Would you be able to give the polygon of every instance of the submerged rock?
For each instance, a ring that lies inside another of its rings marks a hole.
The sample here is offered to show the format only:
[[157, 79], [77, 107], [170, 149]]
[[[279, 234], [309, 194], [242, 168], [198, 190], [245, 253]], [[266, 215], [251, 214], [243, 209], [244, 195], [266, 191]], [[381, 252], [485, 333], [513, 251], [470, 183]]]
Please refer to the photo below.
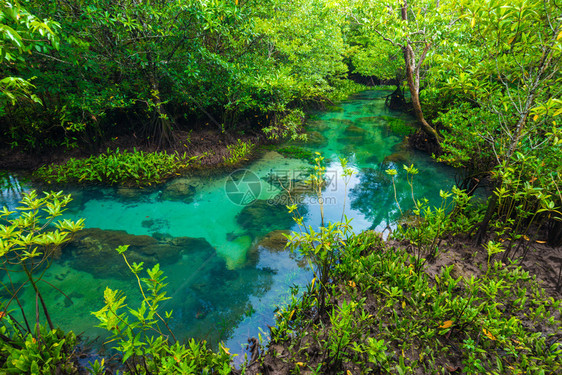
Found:
[[380, 116], [367, 116], [369, 117], [365, 117], [357, 118], [356, 121], [358, 122], [371, 124], [376, 125], [380, 124], [383, 120]]
[[181, 257], [182, 253], [194, 248], [201, 250], [214, 252], [212, 246], [205, 239], [182, 237], [174, 238], [162, 236], [160, 241], [153, 237], [145, 235], [132, 235], [124, 231], [110, 230], [104, 230], [97, 228], [90, 228], [79, 231], [63, 250], [63, 256], [67, 258], [69, 265], [78, 270], [88, 272], [97, 277], [110, 277], [122, 279], [129, 279], [131, 274], [122, 256], [115, 250], [120, 245], [130, 245], [125, 254], [130, 264], [144, 262], [145, 269], [153, 266], [157, 263], [164, 265], [177, 262]]
[[317, 131], [323, 131], [329, 128], [330, 127], [328, 123], [324, 120], [320, 120], [316, 119], [317, 120], [308, 120], [307, 123], [307, 130], [311, 130], [313, 129]]
[[163, 231], [161, 230], [169, 229], [170, 226], [168, 220], [164, 219], [148, 219], [142, 221], [141, 224], [142, 227], [146, 228], [151, 232], [155, 232], [159, 233]]
[[236, 219], [239, 225], [253, 235], [262, 235], [271, 231], [281, 229], [290, 229], [294, 223], [292, 216], [288, 211], [285, 204], [278, 203], [277, 201], [259, 200], [255, 200], [252, 204], [247, 206], [237, 215]]
[[367, 131], [367, 130], [364, 129], [354, 125], [350, 125], [345, 129], [344, 134], [348, 135], [349, 136], [360, 136], [364, 137], [366, 135]]
[[354, 124], [354, 122], [352, 120], [346, 119], [332, 118], [327, 121], [329, 121], [336, 124], [341, 125], [345, 125], [349, 126]]
[[366, 130], [356, 126], [348, 126], [343, 133], [343, 136], [339, 137], [337, 140], [339, 143], [347, 145], [359, 145], [363, 144], [367, 141], [367, 137], [368, 133]]
[[117, 188], [116, 193], [119, 197], [127, 199], [138, 199], [141, 195], [142, 190], [141, 189], [125, 187], [121, 187]]
[[189, 203], [193, 201], [196, 191], [196, 187], [189, 179], [185, 178], [180, 178], [174, 180], [166, 185], [162, 192], [161, 199], [165, 200], [182, 201], [186, 203]]
[[391, 163], [397, 165], [409, 164], [407, 163], [410, 161], [408, 152], [396, 152], [384, 158], [384, 159], [383, 163], [387, 164]]
[[263, 247], [273, 251], [282, 251], [285, 249], [288, 242], [286, 235], [290, 234], [290, 230], [275, 230], [269, 233], [258, 242], [257, 247]]

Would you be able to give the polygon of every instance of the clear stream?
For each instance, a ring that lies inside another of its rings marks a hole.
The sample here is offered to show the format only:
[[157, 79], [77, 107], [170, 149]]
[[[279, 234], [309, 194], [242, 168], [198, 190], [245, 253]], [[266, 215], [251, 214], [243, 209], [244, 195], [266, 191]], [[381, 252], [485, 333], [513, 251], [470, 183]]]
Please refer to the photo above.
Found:
[[[222, 341], [235, 353], [243, 353], [247, 338], [268, 332], [267, 325], [274, 325], [274, 309], [290, 300], [290, 286], [306, 284], [312, 277], [307, 264], [282, 246], [279, 240], [282, 231], [296, 228], [284, 205], [291, 204], [281, 190], [290, 183], [305, 192], [303, 181], [312, 166], [303, 160], [284, 157], [275, 151], [265, 150], [262, 156], [245, 167], [249, 172], [192, 175], [180, 177], [154, 189], [83, 188], [64, 188], [75, 197], [64, 216], [72, 219], [85, 218], [88, 231], [73, 244], [64, 248], [45, 276], [46, 280], [65, 292], [73, 302], [45, 284], [44, 291], [54, 321], [64, 329], [103, 339], [108, 334], [95, 326], [97, 322], [90, 312], [102, 308], [104, 288], [124, 290], [130, 307], [139, 307], [140, 296], [135, 280], [113, 249], [119, 244], [130, 243], [130, 261], [144, 261], [149, 265], [160, 262], [167, 278], [169, 299], [162, 308], [174, 312], [173, 328], [176, 336], [205, 339], [214, 345]], [[390, 177], [384, 172], [388, 167], [397, 169], [398, 199], [403, 210], [411, 208], [411, 192], [406, 183], [402, 164], [413, 164], [421, 171], [414, 181], [416, 198], [426, 197], [437, 204], [440, 189], [450, 189], [454, 181], [454, 171], [431, 160], [428, 156], [411, 151], [402, 145], [403, 138], [390, 130], [389, 121], [398, 118], [408, 123], [414, 122], [408, 115], [386, 109], [383, 102], [388, 91], [375, 90], [360, 93], [330, 110], [314, 114], [308, 124], [309, 143], [293, 144], [320, 153], [327, 158], [327, 185], [323, 193], [326, 222], [341, 220], [343, 209], [357, 232], [368, 229], [382, 230], [392, 226], [399, 214]], [[291, 196], [299, 202], [299, 209], [307, 224], [317, 228], [320, 223], [320, 207], [315, 196], [296, 192]], [[12, 179], [12, 188], [0, 190], [0, 204], [15, 207], [21, 193], [39, 187]], [[355, 173], [346, 185], [341, 175], [342, 169], [338, 157], [346, 157]], [[30, 293], [23, 298], [26, 308], [34, 312], [35, 298]], [[257, 201], [249, 205], [242, 205], [256, 197]]]

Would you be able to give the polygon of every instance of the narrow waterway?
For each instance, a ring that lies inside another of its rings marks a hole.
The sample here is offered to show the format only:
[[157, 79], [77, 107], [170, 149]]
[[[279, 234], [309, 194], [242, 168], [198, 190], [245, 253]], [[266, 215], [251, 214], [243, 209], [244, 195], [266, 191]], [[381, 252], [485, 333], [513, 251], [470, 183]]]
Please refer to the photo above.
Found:
[[[306, 263], [282, 247], [282, 234], [296, 227], [285, 206], [296, 201], [306, 224], [315, 227], [320, 226], [320, 204], [303, 182], [312, 168], [307, 160], [285, 157], [271, 148], [263, 151], [259, 158], [236, 173], [206, 174], [183, 176], [153, 189], [96, 188], [64, 189], [75, 197], [64, 217], [74, 219], [85, 218], [86, 231], [65, 249], [46, 274], [45, 279], [67, 294], [71, 301], [54, 289], [44, 285], [44, 293], [56, 324], [91, 337], [105, 337], [106, 333], [94, 327], [97, 323], [90, 312], [102, 308], [104, 288], [120, 289], [126, 294], [129, 307], [139, 306], [140, 296], [134, 278], [113, 248], [121, 244], [130, 244], [130, 261], [144, 261], [147, 266], [159, 262], [167, 277], [169, 300], [162, 305], [163, 310], [173, 310], [173, 328], [177, 336], [205, 339], [213, 344], [223, 341], [236, 353], [241, 353], [248, 337], [268, 332], [267, 325], [274, 325], [274, 309], [289, 300], [291, 286], [306, 284], [312, 277]], [[437, 204], [440, 190], [450, 189], [454, 182], [453, 170], [433, 162], [428, 156], [408, 150], [393, 123], [409, 124], [414, 120], [407, 115], [385, 109], [384, 98], [389, 91], [365, 91], [329, 110], [314, 114], [307, 126], [310, 141], [301, 144], [295, 143], [279, 146], [294, 153], [319, 152], [326, 158], [327, 183], [323, 191], [325, 221], [340, 221], [344, 210], [356, 232], [368, 229], [382, 231], [393, 226], [399, 214], [391, 179], [384, 171], [389, 168], [397, 169], [397, 198], [403, 211], [412, 206], [412, 192], [406, 182], [402, 164], [414, 164], [420, 171], [414, 180], [416, 198], [426, 197]], [[35, 188], [30, 183], [16, 180], [13, 176], [3, 176], [5, 185], [0, 195], [0, 204], [14, 207], [22, 192]], [[354, 173], [349, 179], [343, 178], [339, 157], [346, 157]], [[27, 309], [34, 310], [35, 299], [28, 290], [23, 299]], [[290, 197], [282, 192], [291, 187]]]

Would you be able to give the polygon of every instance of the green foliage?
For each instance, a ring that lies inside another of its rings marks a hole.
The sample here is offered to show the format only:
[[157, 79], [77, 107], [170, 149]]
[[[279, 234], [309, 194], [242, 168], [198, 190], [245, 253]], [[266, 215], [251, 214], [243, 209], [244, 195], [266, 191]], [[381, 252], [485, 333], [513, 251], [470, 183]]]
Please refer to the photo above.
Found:
[[236, 165], [244, 161], [248, 160], [248, 158], [255, 148], [255, 145], [249, 141], [245, 142], [238, 139], [237, 143], [228, 145], [227, 148], [228, 156], [223, 156], [224, 163], [229, 166]]
[[[43, 276], [62, 245], [69, 240], [71, 234], [83, 228], [83, 220], [74, 222], [67, 219], [57, 220], [71, 199], [70, 195], [64, 195], [60, 192], [45, 193], [42, 199], [34, 191], [24, 194], [19, 206], [13, 212], [4, 207], [0, 212], [0, 262], [2, 271], [8, 276], [1, 284], [3, 291], [9, 298], [0, 300], [0, 336], [3, 342], [0, 348], [3, 357], [0, 361], [3, 371], [10, 373], [28, 373], [37, 374], [52, 373], [59, 369], [63, 373], [72, 373], [74, 368], [71, 359], [76, 339], [73, 333], [65, 335], [53, 326], [48, 308], [43, 299], [42, 290], [53, 285], [43, 280]], [[20, 295], [30, 287], [33, 291], [36, 301], [34, 310], [20, 302]], [[48, 324], [49, 330], [43, 327]]]
[[[42, 20], [30, 13], [16, 1], [2, 0], [0, 4], [0, 38], [2, 42], [0, 46], [0, 60], [13, 66], [26, 63], [25, 55], [35, 53], [45, 53], [54, 48], [58, 48], [59, 40], [56, 34], [60, 26], [58, 23], [47, 20]], [[4, 112], [4, 107], [8, 104], [14, 105], [19, 101], [27, 100], [33, 103], [41, 103], [39, 97], [33, 93], [34, 86], [31, 82], [32, 78], [26, 79], [19, 77], [5, 76], [6, 72], [2, 68], [0, 83], [0, 114]]]
[[[331, 272], [333, 264], [339, 262], [340, 252], [344, 249], [346, 240], [351, 234], [350, 219], [342, 223], [324, 223], [324, 210], [322, 190], [325, 185], [325, 173], [326, 169], [324, 159], [317, 151], [314, 160], [314, 170], [306, 182], [311, 185], [319, 203], [321, 220], [319, 231], [314, 230], [312, 226], [307, 227], [303, 224], [304, 218], [299, 212], [297, 203], [287, 207], [299, 227], [300, 232], [293, 232], [288, 238], [288, 245], [291, 251], [298, 251], [308, 262], [318, 282], [319, 290], [319, 314], [324, 314], [326, 300], [329, 296], [330, 292], [328, 284], [332, 277]], [[350, 178], [353, 173], [352, 169], [348, 168], [346, 159], [340, 158], [346, 190]], [[342, 211], [342, 220], [346, 209], [344, 200]]]
[[117, 344], [116, 348], [122, 355], [129, 374], [177, 373], [182, 374], [200, 373], [205, 374], [229, 374], [233, 371], [230, 365], [232, 356], [225, 347], [221, 347], [220, 353], [215, 353], [208, 348], [205, 341], [198, 342], [193, 339], [189, 340], [187, 344], [177, 342], [168, 324], [172, 317], [172, 312], [164, 312], [163, 316], [158, 312], [161, 302], [169, 299], [164, 290], [166, 278], [160, 269], [158, 264], [153, 268], [147, 270], [147, 277], [140, 277], [144, 270], [142, 264], [129, 264], [125, 254], [128, 246], [121, 246], [117, 250], [123, 257], [129, 268], [137, 280], [140, 291], [143, 297], [140, 307], [136, 308], [129, 307], [125, 302], [126, 298], [122, 292], [106, 288], [104, 295], [104, 307], [98, 311], [92, 313], [100, 322], [99, 326], [111, 332], [113, 341]]
[[[4, 207], [0, 213], [0, 260], [4, 271], [9, 274], [22, 273], [27, 280], [23, 283], [22, 287], [17, 287], [14, 283], [17, 279], [9, 278], [9, 282], [1, 285], [12, 298], [6, 303], [2, 305], [3, 315], [8, 313], [11, 303], [17, 303], [20, 311], [26, 323], [26, 332], [32, 332], [32, 327], [26, 317], [26, 312], [16, 296], [22, 291], [23, 286], [31, 287], [40, 301], [43, 312], [51, 330], [54, 329], [46, 306], [43, 301], [39, 284], [45, 271], [52, 261], [60, 246], [70, 239], [70, 234], [83, 228], [83, 219], [76, 222], [67, 219], [61, 220], [54, 220], [63, 214], [64, 208], [71, 200], [70, 195], [64, 195], [60, 192], [45, 193], [44, 197], [40, 198], [35, 191], [25, 193], [17, 211], [11, 211]], [[36, 313], [36, 324], [40, 323], [40, 315]]]
[[[562, 347], [555, 337], [562, 325], [560, 318], [562, 304], [542, 291], [532, 277], [518, 266], [492, 262], [489, 272], [478, 277], [459, 275], [454, 266], [446, 267], [433, 279], [425, 272], [414, 272], [417, 257], [400, 248], [386, 247], [376, 233], [366, 232], [347, 237], [345, 248], [338, 261], [332, 264], [332, 278], [328, 288], [333, 292], [327, 309], [329, 321], [314, 318], [319, 296], [313, 285], [308, 287], [301, 299], [294, 300], [278, 314], [277, 328], [272, 329], [272, 341], [289, 349], [291, 361], [306, 364], [317, 373], [344, 372], [346, 368], [352, 373], [440, 373], [446, 364], [460, 365], [459, 370], [465, 373], [555, 373], [562, 369]], [[310, 354], [310, 347], [315, 347], [314, 356]], [[542, 323], [543, 331], [538, 328]]]
[[[68, 4], [52, 0], [44, 1], [30, 0], [27, 7], [40, 17], [51, 17], [60, 24], [60, 49], [44, 49], [26, 58], [26, 64], [18, 64], [16, 68], [20, 76], [26, 79], [33, 77], [37, 96], [43, 103], [43, 107], [29, 103], [6, 107], [0, 114], [4, 125], [0, 128], [9, 144], [30, 149], [39, 149], [88, 145], [94, 149], [113, 136], [124, 132], [162, 146], [174, 143], [174, 131], [205, 124], [228, 131], [251, 128], [259, 131], [265, 128], [272, 137], [297, 136], [301, 123], [298, 108], [339, 97], [357, 87], [343, 79], [347, 69], [343, 59], [347, 48], [343, 34], [345, 16], [329, 1], [323, 0], [252, 2], [239, 2], [227, 0], [196, 2], [185, 0], [136, 4], [111, 0], [90, 0]], [[5, 83], [16, 87], [20, 81], [13, 80]]]
[[[472, 197], [457, 187], [453, 187], [452, 192], [440, 191], [441, 203], [439, 207], [429, 207], [427, 199], [417, 200], [414, 193], [414, 185], [413, 178], [419, 172], [413, 165], [409, 166], [403, 165], [404, 169], [407, 173], [406, 178], [409, 186], [414, 207], [410, 215], [406, 216], [403, 224], [399, 224], [396, 231], [392, 236], [397, 239], [409, 241], [415, 249], [416, 259], [414, 266], [415, 271], [419, 272], [422, 268], [424, 261], [423, 256], [433, 259], [437, 257], [442, 239], [448, 236], [454, 236], [464, 233], [472, 228], [481, 218], [471, 203]], [[396, 170], [390, 169], [385, 172], [391, 176], [396, 199], [396, 187], [395, 182]], [[396, 200], [399, 209], [402, 213], [398, 200]]]
[[[9, 343], [1, 346], [0, 352], [5, 358], [2, 368], [3, 372], [9, 374], [22, 374], [22, 373], [35, 375], [59, 373], [60, 374], [73, 374], [77, 372], [77, 367], [74, 362], [74, 353], [77, 342], [75, 334], [72, 331], [65, 335], [61, 330], [48, 330], [43, 327], [39, 329], [40, 337], [36, 339], [32, 334], [28, 334]], [[6, 328], [2, 327], [4, 333]]]
[[488, 207], [493, 208], [490, 226], [492, 239], [504, 243], [505, 250], [504, 259], [508, 257], [524, 259], [528, 252], [530, 243], [538, 239], [538, 232], [535, 228], [541, 228], [550, 220], [562, 220], [562, 197], [560, 193], [560, 176], [562, 172], [562, 167], [558, 166], [548, 165], [549, 157], [545, 157], [540, 159], [517, 152], [514, 160], [509, 167], [506, 162], [496, 168], [493, 175], [500, 181], [499, 185], [493, 192], [494, 203]]
[[297, 139], [305, 139], [305, 135], [299, 133], [301, 130], [304, 123], [305, 116], [302, 110], [298, 109], [292, 109], [289, 113], [285, 115], [275, 124], [271, 126], [263, 128], [264, 133], [268, 136], [268, 139], [275, 139], [275, 140], [287, 138], [294, 140]]
[[200, 157], [190, 157], [185, 154], [160, 152], [143, 152], [135, 149], [131, 152], [126, 150], [122, 151], [108, 149], [105, 153], [98, 156], [92, 156], [86, 159], [70, 159], [63, 165], [50, 165], [39, 168], [34, 174], [35, 178], [40, 178], [48, 183], [76, 183], [89, 182], [116, 185], [124, 185], [145, 186], [163, 182], [167, 179], [177, 176], [191, 166]]

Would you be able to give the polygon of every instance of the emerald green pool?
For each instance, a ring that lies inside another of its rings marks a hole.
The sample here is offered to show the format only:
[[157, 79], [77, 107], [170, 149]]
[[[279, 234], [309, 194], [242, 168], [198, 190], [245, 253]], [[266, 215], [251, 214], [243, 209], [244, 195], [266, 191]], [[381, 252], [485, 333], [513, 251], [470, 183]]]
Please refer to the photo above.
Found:
[[[306, 263], [279, 245], [280, 231], [294, 229], [294, 224], [285, 207], [290, 201], [281, 192], [290, 182], [302, 190], [292, 195], [299, 203], [307, 225], [318, 227], [320, 223], [320, 206], [313, 195], [307, 194], [302, 181], [312, 166], [305, 160], [287, 158], [268, 148], [258, 159], [244, 167], [252, 173], [239, 172], [232, 179], [230, 172], [184, 176], [152, 189], [127, 189], [105, 188], [65, 189], [75, 197], [65, 216], [72, 219], [85, 218], [88, 231], [72, 244], [63, 249], [61, 257], [53, 263], [45, 278], [69, 295], [71, 302], [53, 288], [43, 288], [55, 321], [64, 329], [103, 339], [107, 333], [94, 327], [97, 322], [89, 312], [102, 308], [104, 288], [108, 287], [125, 291], [130, 306], [138, 306], [140, 298], [136, 283], [123, 261], [112, 250], [123, 241], [135, 244], [130, 251], [131, 259], [145, 260], [147, 264], [160, 263], [168, 279], [167, 292], [172, 297], [162, 308], [174, 312], [173, 328], [177, 336], [205, 339], [214, 344], [223, 341], [236, 353], [242, 353], [247, 338], [268, 331], [267, 326], [274, 324], [274, 309], [289, 300], [291, 285], [305, 285], [312, 277]], [[309, 143], [290, 145], [321, 153], [327, 159], [326, 172], [328, 183], [323, 192], [325, 221], [337, 221], [341, 219], [345, 201], [345, 213], [356, 231], [371, 229], [380, 231], [392, 226], [399, 215], [391, 179], [384, 171], [389, 167], [397, 170], [397, 197], [403, 211], [411, 207], [411, 192], [406, 183], [402, 164], [413, 164], [421, 171], [415, 179], [415, 198], [426, 197], [437, 204], [440, 189], [450, 189], [454, 182], [454, 170], [432, 162], [428, 156], [408, 150], [403, 144], [403, 137], [390, 129], [389, 122], [399, 118], [406, 124], [414, 122], [408, 115], [386, 109], [383, 102], [388, 91], [365, 91], [327, 111], [316, 113], [308, 123]], [[14, 207], [21, 192], [35, 188], [27, 183], [21, 183], [21, 188], [1, 191], [0, 204]], [[255, 193], [258, 200], [249, 205], [236, 204], [238, 197], [232, 189]], [[346, 184], [341, 176], [342, 170], [338, 157], [346, 157], [355, 173]], [[23, 297], [27, 308], [34, 309], [35, 298], [30, 294]], [[247, 184], [241, 184], [248, 176], [256, 178]]]

